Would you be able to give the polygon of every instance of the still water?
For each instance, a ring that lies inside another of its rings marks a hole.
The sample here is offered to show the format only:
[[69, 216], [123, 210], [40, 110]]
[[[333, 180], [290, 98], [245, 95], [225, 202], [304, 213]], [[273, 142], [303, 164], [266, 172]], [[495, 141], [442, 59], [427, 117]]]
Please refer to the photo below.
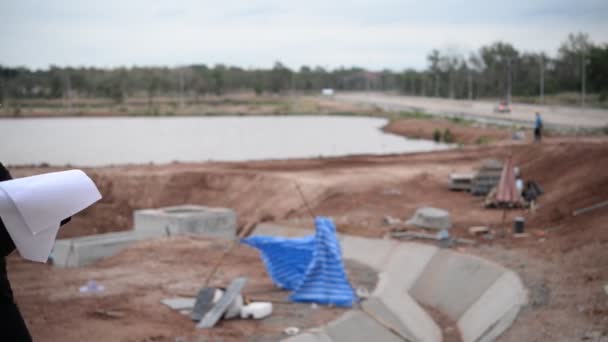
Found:
[[125, 117], [119, 118], [62, 118], [0, 119], [0, 162], [11, 165], [47, 163], [54, 165], [96, 166], [115, 164], [168, 163], [174, 161], [232, 161], [298, 158], [363, 154], [382, 154], [427, 151], [447, 148], [447, 146], [424, 140], [411, 140], [382, 132], [380, 128], [387, 123], [386, 119], [328, 116], [285, 116], [281, 117], [178, 117], [144, 118]]

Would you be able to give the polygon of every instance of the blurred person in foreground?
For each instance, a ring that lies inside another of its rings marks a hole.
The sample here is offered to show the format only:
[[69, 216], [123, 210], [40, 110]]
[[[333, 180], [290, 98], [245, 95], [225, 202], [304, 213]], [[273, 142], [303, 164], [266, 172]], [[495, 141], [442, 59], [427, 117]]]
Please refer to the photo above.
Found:
[[[5, 341], [13, 341], [17, 342], [26, 341], [33, 341], [24, 320], [14, 300], [13, 293], [7, 276], [6, 261], [6, 257], [14, 251], [16, 247], [3, 222], [0, 217], [0, 316], [2, 327], [0, 330], [0, 340]], [[0, 182], [13, 179], [8, 170], [0, 162]], [[61, 226], [70, 221], [71, 217], [61, 221]]]

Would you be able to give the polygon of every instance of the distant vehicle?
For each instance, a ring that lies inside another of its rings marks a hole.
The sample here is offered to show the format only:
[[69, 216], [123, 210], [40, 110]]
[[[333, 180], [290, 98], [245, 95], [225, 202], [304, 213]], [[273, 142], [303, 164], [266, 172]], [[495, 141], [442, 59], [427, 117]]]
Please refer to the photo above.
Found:
[[333, 96], [334, 94], [334, 89], [332, 88], [326, 88], [322, 89], [322, 95], [327, 96]]
[[498, 113], [509, 113], [511, 112], [511, 108], [510, 104], [505, 101], [502, 101], [499, 105], [494, 108], [494, 111]]

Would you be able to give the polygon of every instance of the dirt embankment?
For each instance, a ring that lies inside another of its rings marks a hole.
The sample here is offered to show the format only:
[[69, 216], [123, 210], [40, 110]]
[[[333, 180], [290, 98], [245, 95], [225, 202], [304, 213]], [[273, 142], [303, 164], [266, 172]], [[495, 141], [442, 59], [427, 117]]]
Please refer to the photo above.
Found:
[[[224, 163], [149, 165], [87, 169], [104, 195], [103, 200], [79, 215], [61, 231], [62, 236], [75, 236], [131, 228], [133, 209], [190, 203], [235, 208], [241, 224], [255, 218], [311, 225], [309, 213], [294, 184], [299, 184], [314, 214], [333, 216], [341, 232], [366, 236], [381, 237], [390, 229], [382, 220], [386, 215], [406, 219], [420, 206], [433, 206], [449, 210], [454, 224], [453, 235], [471, 238], [466, 230], [471, 226], [487, 225], [496, 233], [492, 239], [476, 238], [478, 245], [461, 247], [466, 251], [492, 259], [517, 271], [530, 291], [531, 305], [523, 311], [513, 328], [503, 337], [504, 341], [538, 340], [579, 340], [588, 334], [608, 334], [608, 303], [603, 287], [608, 281], [608, 206], [573, 218], [572, 211], [608, 199], [608, 141], [601, 139], [548, 138], [541, 144], [520, 143], [491, 146], [474, 146], [439, 152], [376, 157], [366, 156], [320, 159]], [[135, 335], [169, 339], [158, 328], [150, 329], [147, 335], [136, 329], [146, 325], [140, 322], [164, 320], [173, 324], [169, 334], [173, 336], [190, 325], [162, 310], [157, 303], [162, 296], [176, 294], [174, 281], [162, 275], [160, 284], [145, 274], [171, 274], [174, 270], [196, 285], [206, 271], [190, 267], [184, 260], [203, 263], [213, 259], [203, 245], [187, 243], [183, 251], [173, 250], [181, 244], [143, 245], [86, 269], [61, 272], [40, 271], [40, 267], [11, 258], [9, 273], [26, 316], [34, 319], [28, 322], [38, 337], [47, 332], [60, 336], [72, 328], [77, 337], [92, 326], [100, 332], [113, 325], [96, 316], [96, 307], [106, 310], [117, 309], [137, 316], [133, 320], [116, 319], [125, 324], [122, 329]], [[505, 160], [510, 154], [521, 169], [524, 179], [536, 180], [545, 190], [537, 211], [517, 210], [507, 211], [503, 222], [503, 211], [482, 209], [482, 199], [463, 192], [451, 192], [446, 188], [449, 173], [473, 170], [486, 158]], [[97, 277], [126, 291], [124, 295], [93, 299], [71, 298], [67, 291], [74, 291], [90, 277]], [[218, 278], [227, 279], [239, 273], [249, 274], [250, 268], [243, 258], [255, 258], [256, 266], [250, 270], [262, 272], [256, 255], [242, 256]], [[81, 329], [68, 324], [53, 330], [54, 318], [71, 319], [64, 307], [72, 307], [78, 317], [85, 314]], [[519, 215], [526, 217], [526, 228], [530, 235], [520, 240], [511, 235], [512, 218]], [[49, 172], [56, 168], [16, 168], [11, 170], [15, 176]], [[229, 325], [225, 336], [245, 336], [240, 325]], [[122, 302], [140, 309], [131, 309]]]
[[467, 145], [475, 144], [482, 145], [487, 145], [493, 143], [510, 139], [513, 131], [507, 128], [482, 127], [466, 122], [454, 122], [447, 119], [433, 118], [418, 119], [416, 118], [410, 118], [392, 121], [382, 129], [386, 132], [406, 136], [410, 138], [433, 140], [437, 131], [443, 137], [448, 129], [452, 137], [452, 142]]

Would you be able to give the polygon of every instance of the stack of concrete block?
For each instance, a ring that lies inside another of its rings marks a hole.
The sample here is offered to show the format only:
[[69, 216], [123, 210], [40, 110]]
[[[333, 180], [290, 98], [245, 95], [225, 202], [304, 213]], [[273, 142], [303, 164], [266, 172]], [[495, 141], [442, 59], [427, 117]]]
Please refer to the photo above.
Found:
[[464, 174], [450, 174], [449, 179], [449, 190], [455, 190], [470, 191], [472, 186], [472, 182], [475, 174], [471, 173]]
[[502, 163], [496, 160], [490, 160], [485, 160], [482, 164], [482, 166], [478, 173], [473, 178], [471, 186], [471, 193], [477, 196], [486, 195], [499, 183], [503, 167]]
[[152, 237], [156, 237], [180, 235], [199, 235], [220, 238], [232, 239], [236, 237], [236, 233], [237, 225], [235, 212], [231, 209], [223, 208], [212, 208], [194, 205], [184, 205], [155, 209], [150, 209], [136, 210], [134, 213], [134, 226], [135, 232], [139, 239]]

